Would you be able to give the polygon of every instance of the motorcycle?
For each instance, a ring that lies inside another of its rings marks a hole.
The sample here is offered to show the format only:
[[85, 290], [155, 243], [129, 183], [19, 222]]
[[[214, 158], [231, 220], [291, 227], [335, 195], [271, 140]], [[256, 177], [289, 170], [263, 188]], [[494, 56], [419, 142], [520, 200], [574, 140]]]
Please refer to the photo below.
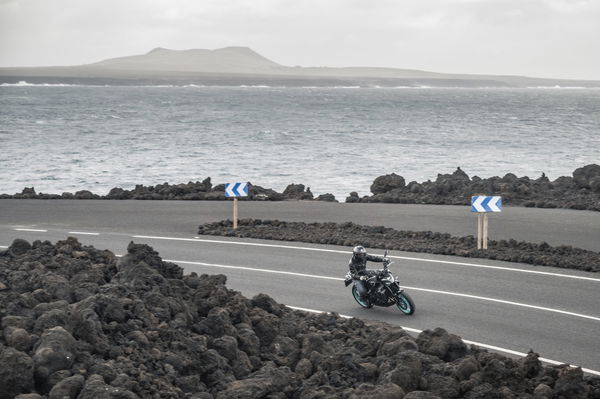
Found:
[[[365, 299], [361, 299], [355, 283], [352, 287], [352, 294], [357, 303], [364, 308], [370, 308], [375, 305], [385, 307], [396, 305], [401, 312], [407, 315], [412, 315], [416, 310], [415, 305], [410, 295], [401, 288], [397, 280], [398, 278], [393, 276], [388, 267], [392, 262], [386, 259], [383, 263], [383, 269], [369, 271], [367, 275], [361, 276], [360, 279], [364, 281], [368, 292]], [[346, 273], [345, 282], [345, 286], [352, 284], [354, 280], [351, 272]], [[386, 249], [384, 258], [388, 255]]]

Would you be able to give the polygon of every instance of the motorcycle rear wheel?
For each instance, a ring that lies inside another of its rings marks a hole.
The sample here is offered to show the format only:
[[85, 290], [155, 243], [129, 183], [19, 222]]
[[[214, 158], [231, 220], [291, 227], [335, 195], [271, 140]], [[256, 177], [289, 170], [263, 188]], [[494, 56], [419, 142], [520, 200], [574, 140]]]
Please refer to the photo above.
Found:
[[416, 310], [415, 305], [411, 297], [406, 292], [402, 292], [402, 293], [398, 295], [396, 304], [399, 310], [403, 313], [407, 315], [412, 315], [415, 311]]
[[371, 308], [374, 306], [373, 305], [369, 299], [367, 298], [363, 300], [361, 299], [357, 289], [355, 285], [352, 288], [352, 293], [354, 298], [359, 305], [364, 308]]

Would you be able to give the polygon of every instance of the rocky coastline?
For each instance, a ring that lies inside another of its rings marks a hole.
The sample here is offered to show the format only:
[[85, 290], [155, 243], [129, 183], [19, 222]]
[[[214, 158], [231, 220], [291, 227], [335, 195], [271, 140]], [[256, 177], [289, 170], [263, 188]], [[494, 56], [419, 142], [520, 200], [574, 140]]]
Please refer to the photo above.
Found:
[[439, 328], [424, 331], [415, 339], [401, 328], [383, 323], [346, 319], [334, 314], [313, 314], [289, 309], [261, 293], [250, 300], [226, 287], [226, 276], [185, 274], [178, 265], [163, 261], [153, 249], [145, 245], [130, 243], [125, 256], [119, 259], [112, 253], [81, 245], [75, 238], [58, 242], [16, 240], [0, 256], [0, 399], [76, 398], [81, 399], [191, 398], [199, 399], [286, 398], [340, 398], [351, 399], [382, 398], [427, 399], [446, 398], [600, 398], [600, 378], [584, 375], [581, 369], [567, 366], [543, 366], [537, 353], [531, 352], [524, 358], [513, 359], [465, 344], [459, 337]]
[[469, 177], [460, 167], [451, 174], [438, 174], [437, 180], [418, 183], [414, 181], [407, 184], [402, 176], [393, 173], [376, 178], [370, 188], [373, 195], [360, 198], [355, 191], [346, 198], [346, 202], [370, 202], [459, 205], [469, 205], [472, 195], [500, 195], [504, 205], [545, 208], [562, 208], [582, 210], [600, 211], [600, 165], [591, 164], [574, 170], [572, 176], [563, 176], [551, 181], [544, 175], [534, 180], [526, 176], [520, 177], [510, 173], [502, 177], [481, 178], [477, 176]]
[[[78, 191], [74, 193], [66, 192], [58, 194], [37, 193], [34, 187], [25, 187], [22, 192], [13, 195], [5, 194], [0, 194], [0, 199], [43, 199], [47, 200], [58, 199], [81, 200], [187, 200], [191, 201], [198, 200], [229, 200], [225, 195], [225, 183], [213, 186], [210, 176], [202, 181], [174, 184], [164, 183], [153, 186], [137, 185], [131, 191], [118, 187], [111, 189], [107, 195], [100, 195], [87, 190]], [[313, 200], [333, 202], [337, 202], [334, 196], [328, 193], [315, 196], [310, 189], [302, 184], [289, 184], [281, 194], [274, 190], [249, 183], [249, 192], [247, 197], [239, 197], [243, 201], [273, 201], [296, 200]]]
[[[469, 205], [472, 195], [502, 195], [503, 205], [544, 208], [562, 208], [580, 210], [600, 211], [600, 165], [592, 164], [573, 170], [572, 176], [563, 176], [551, 181], [544, 174], [535, 180], [526, 176], [520, 177], [510, 173], [502, 177], [481, 178], [477, 176], [470, 177], [460, 167], [451, 174], [438, 174], [436, 180], [419, 183], [415, 181], [407, 183], [403, 177], [394, 173], [377, 177], [370, 186], [370, 190], [373, 195], [360, 197], [357, 192], [351, 192], [344, 202], [349, 203], [388, 203], [450, 205]], [[165, 183], [152, 186], [137, 185], [131, 190], [115, 187], [105, 195], [100, 195], [87, 190], [57, 194], [37, 193], [34, 187], [25, 187], [20, 194], [0, 194], [0, 199], [71, 199], [88, 200], [92, 199], [121, 200], [226, 200], [224, 183], [213, 186], [210, 176], [202, 181], [174, 184]], [[328, 193], [315, 196], [308, 187], [302, 184], [291, 183], [280, 193], [272, 189], [249, 183], [249, 196], [239, 200], [259, 201], [312, 200], [338, 202], [334, 195]]]
[[369, 248], [459, 256], [473, 258], [481, 258], [529, 264], [539, 266], [548, 266], [594, 272], [600, 272], [600, 253], [564, 245], [554, 247], [544, 242], [538, 244], [513, 240], [489, 240], [488, 249], [478, 250], [474, 236], [457, 237], [449, 234], [426, 231], [417, 232], [396, 230], [382, 226], [369, 226], [359, 225], [351, 222], [339, 223], [330, 222], [319, 223], [290, 222], [275, 220], [243, 219], [238, 221], [238, 228], [234, 230], [230, 220], [199, 225], [198, 234], [314, 243], [352, 247], [356, 245], [362, 245]]

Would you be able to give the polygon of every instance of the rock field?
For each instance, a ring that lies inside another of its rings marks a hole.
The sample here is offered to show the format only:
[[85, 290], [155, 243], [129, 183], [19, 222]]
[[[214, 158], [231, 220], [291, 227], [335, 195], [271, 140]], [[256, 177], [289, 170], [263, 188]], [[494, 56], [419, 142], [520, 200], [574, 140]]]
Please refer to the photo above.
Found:
[[412, 252], [417, 252], [499, 260], [596, 272], [600, 272], [600, 253], [564, 245], [555, 247], [543, 242], [538, 244], [512, 240], [489, 240], [487, 250], [478, 250], [475, 236], [456, 237], [446, 233], [439, 233], [428, 231], [401, 231], [381, 226], [367, 226], [355, 224], [351, 222], [341, 223], [318, 223], [290, 222], [275, 220], [243, 219], [238, 221], [238, 229], [234, 230], [230, 220], [200, 225], [198, 234], [304, 242], [352, 247], [358, 245], [373, 248]]
[[574, 170], [573, 176], [563, 176], [551, 181], [544, 175], [536, 179], [525, 177], [518, 177], [510, 172], [503, 177], [480, 178], [476, 176], [470, 177], [459, 168], [451, 174], [438, 174], [437, 180], [418, 183], [414, 181], [407, 184], [404, 178], [393, 173], [376, 178], [370, 188], [373, 195], [360, 198], [356, 192], [350, 193], [345, 202], [371, 202], [429, 204], [468, 205], [473, 195], [500, 195], [505, 205], [544, 208], [566, 208], [570, 209], [600, 211], [600, 165], [591, 164]]
[[[403, 177], [394, 173], [377, 177], [370, 188], [373, 195], [361, 197], [354, 191], [346, 199], [347, 203], [361, 202], [368, 203], [372, 202], [426, 204], [469, 205], [472, 195], [501, 195], [505, 205], [545, 208], [564, 208], [582, 210], [600, 211], [600, 165], [590, 164], [575, 170], [571, 176], [563, 176], [551, 181], [544, 175], [536, 179], [520, 177], [510, 173], [502, 177], [481, 178], [476, 176], [470, 177], [460, 168], [451, 174], [439, 174], [436, 180], [419, 183], [414, 181], [407, 184]], [[137, 185], [134, 189], [128, 190], [117, 187], [111, 189], [107, 195], [100, 195], [84, 190], [73, 193], [53, 194], [37, 193], [33, 187], [26, 187], [22, 192], [12, 195], [0, 193], [0, 199], [104, 199], [123, 200], [127, 199], [146, 200], [225, 200], [223, 183], [213, 187], [210, 177], [202, 181], [174, 184], [165, 183], [154, 186]], [[282, 193], [256, 185], [249, 184], [249, 196], [240, 199], [277, 201], [292, 200], [313, 200], [337, 202], [336, 197], [329, 193], [316, 196], [305, 185], [292, 183], [286, 187]]]
[[600, 379], [583, 375], [581, 369], [564, 366], [544, 367], [532, 351], [523, 359], [513, 359], [465, 345], [460, 338], [440, 328], [424, 331], [415, 339], [399, 327], [381, 323], [342, 318], [335, 314], [312, 314], [291, 310], [261, 293], [250, 300], [227, 288], [225, 276], [187, 274], [177, 265], [165, 261], [149, 246], [131, 243], [125, 256], [119, 259], [113, 253], [81, 245], [74, 237], [59, 242], [15, 240], [7, 250], [0, 252], [0, 399], [72, 398], [87, 399], [178, 398], [216, 399], [255, 398], [281, 399], [286, 398], [391, 398], [600, 398]]

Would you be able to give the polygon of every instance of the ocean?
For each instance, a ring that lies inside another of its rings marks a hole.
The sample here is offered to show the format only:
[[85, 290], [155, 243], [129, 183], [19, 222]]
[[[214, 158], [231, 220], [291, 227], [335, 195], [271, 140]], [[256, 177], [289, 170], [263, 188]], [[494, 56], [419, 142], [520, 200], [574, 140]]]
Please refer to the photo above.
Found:
[[104, 195], [113, 187], [132, 188], [137, 184], [182, 183], [211, 177], [214, 184], [244, 180], [281, 191], [290, 183], [303, 183], [315, 194], [332, 193], [342, 202], [352, 190], [366, 196], [375, 177], [394, 172], [409, 181], [435, 180], [438, 173], [451, 173], [459, 166], [471, 176], [489, 177], [509, 173], [536, 178], [544, 173], [551, 179], [571, 174], [574, 169], [592, 163], [600, 163], [600, 90], [571, 88], [487, 89], [440, 88], [365, 88], [343, 87], [321, 88], [162, 86], [105, 86], [31, 85], [0, 85], [0, 171], [2, 176], [0, 193], [13, 194], [33, 185], [37, 192], [56, 193], [86, 189]]

